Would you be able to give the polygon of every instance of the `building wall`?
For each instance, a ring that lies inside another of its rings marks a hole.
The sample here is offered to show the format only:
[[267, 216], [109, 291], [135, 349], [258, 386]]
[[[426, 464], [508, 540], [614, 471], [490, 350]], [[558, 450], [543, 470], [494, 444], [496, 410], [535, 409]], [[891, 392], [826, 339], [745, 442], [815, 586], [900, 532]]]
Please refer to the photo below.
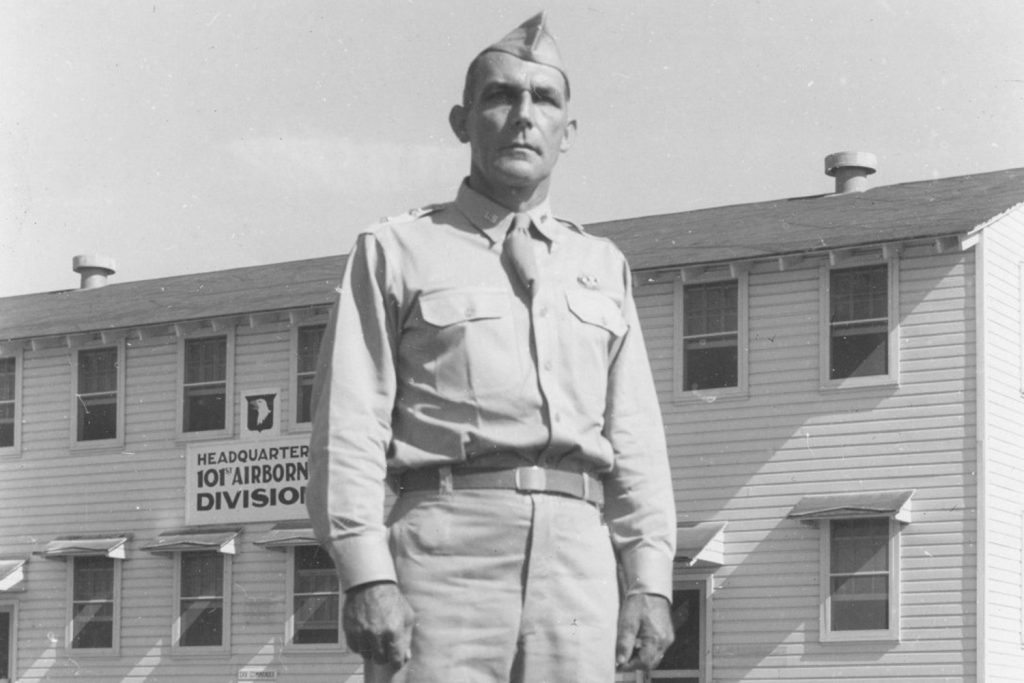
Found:
[[[673, 399], [673, 282], [664, 274], [638, 277], [638, 303], [659, 387], [668, 434], [679, 514], [682, 521], [725, 520], [725, 564], [715, 572], [711, 639], [713, 680], [974, 681], [975, 642], [974, 371], [973, 255], [969, 252], [938, 253], [933, 246], [908, 246], [899, 261], [900, 385], [824, 390], [819, 387], [819, 286], [821, 259], [811, 259], [783, 272], [766, 261], [749, 273], [749, 389], [745, 397], [729, 397], [710, 391], [679, 400]], [[913, 488], [913, 521], [902, 529], [902, 642], [826, 643], [819, 640], [819, 528], [786, 516], [803, 495]]]
[[[0, 497], [0, 544], [5, 556], [29, 556], [50, 540], [68, 534], [132, 534], [122, 569], [120, 652], [117, 656], [66, 650], [65, 627], [68, 615], [67, 580], [71, 561], [33, 556], [26, 567], [26, 591], [0, 595], [0, 602], [18, 602], [17, 680], [26, 683], [37, 681], [235, 681], [242, 669], [276, 670], [278, 682], [344, 681], [360, 670], [361, 662], [341, 645], [296, 647], [285, 644], [285, 622], [288, 612], [286, 579], [290, 553], [263, 548], [252, 543], [273, 525], [269, 522], [241, 524], [237, 553], [232, 558], [230, 652], [184, 656], [171, 650], [171, 626], [175, 608], [173, 555], [149, 553], [141, 548], [165, 531], [185, 526], [185, 443], [176, 436], [177, 337], [168, 329], [128, 337], [126, 351], [126, 434], [123, 448], [72, 448], [70, 430], [72, 351], [58, 342], [23, 351], [23, 432], [21, 456], [0, 459], [0, 473], [5, 495]], [[286, 403], [278, 411], [285, 421], [282, 433], [307, 434], [291, 428], [291, 331], [287, 316], [250, 326], [243, 319], [236, 329], [234, 430], [237, 434], [239, 391], [249, 388], [280, 387]]]
[[1024, 471], [1021, 467], [1021, 445], [1024, 441], [1024, 398], [1024, 374], [1021, 311], [1024, 282], [1024, 209], [1018, 207], [985, 228], [981, 234], [983, 313], [984, 327], [982, 337], [985, 394], [983, 398], [984, 432], [984, 489], [981, 502], [985, 507], [985, 636], [987, 681], [1019, 681], [1024, 663], [1024, 621], [1022, 558], [1024, 531]]

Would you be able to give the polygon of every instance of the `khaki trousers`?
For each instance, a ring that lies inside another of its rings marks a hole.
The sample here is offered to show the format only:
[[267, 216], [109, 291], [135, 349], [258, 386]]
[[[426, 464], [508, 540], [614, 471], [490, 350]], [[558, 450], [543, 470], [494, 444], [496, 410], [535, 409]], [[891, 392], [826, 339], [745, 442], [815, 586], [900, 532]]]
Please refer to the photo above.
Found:
[[503, 490], [461, 490], [448, 493], [422, 492], [405, 493], [396, 503], [390, 519], [390, 542], [400, 586], [416, 613], [411, 660], [397, 672], [368, 664], [366, 680], [373, 683], [602, 683], [614, 680], [614, 653], [618, 605], [615, 564], [607, 527], [602, 524], [599, 511], [587, 502], [553, 494], [526, 494]]

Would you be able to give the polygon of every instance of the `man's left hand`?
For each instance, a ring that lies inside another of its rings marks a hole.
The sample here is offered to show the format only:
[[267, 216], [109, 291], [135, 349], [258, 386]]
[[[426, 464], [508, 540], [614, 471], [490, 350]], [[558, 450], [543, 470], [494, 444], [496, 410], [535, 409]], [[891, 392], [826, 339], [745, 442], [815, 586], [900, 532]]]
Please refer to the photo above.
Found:
[[616, 652], [616, 665], [620, 671], [651, 670], [658, 665], [665, 651], [674, 639], [674, 631], [671, 618], [669, 601], [661, 595], [649, 594], [635, 594], [626, 596], [620, 608]]

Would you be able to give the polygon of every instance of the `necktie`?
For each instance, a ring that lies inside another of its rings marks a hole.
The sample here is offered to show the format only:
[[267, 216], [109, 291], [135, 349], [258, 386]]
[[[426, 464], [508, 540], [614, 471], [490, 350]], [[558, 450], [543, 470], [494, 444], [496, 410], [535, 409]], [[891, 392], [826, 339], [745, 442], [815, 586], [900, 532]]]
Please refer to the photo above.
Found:
[[503, 250], [520, 279], [529, 291], [537, 276], [537, 268], [532, 236], [529, 231], [531, 220], [527, 213], [517, 213], [503, 243]]

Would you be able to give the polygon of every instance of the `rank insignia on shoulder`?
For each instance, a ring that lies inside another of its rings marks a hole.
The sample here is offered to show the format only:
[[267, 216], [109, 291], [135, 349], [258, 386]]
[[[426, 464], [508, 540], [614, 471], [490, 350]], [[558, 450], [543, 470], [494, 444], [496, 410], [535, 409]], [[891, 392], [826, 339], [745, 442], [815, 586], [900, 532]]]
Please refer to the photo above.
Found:
[[577, 277], [579, 283], [584, 287], [588, 289], [598, 289], [599, 281], [596, 276], [588, 274], [582, 274]]
[[448, 205], [444, 203], [438, 203], [412, 209], [403, 214], [382, 219], [381, 222], [394, 223], [400, 223], [418, 219], [436, 212]]

